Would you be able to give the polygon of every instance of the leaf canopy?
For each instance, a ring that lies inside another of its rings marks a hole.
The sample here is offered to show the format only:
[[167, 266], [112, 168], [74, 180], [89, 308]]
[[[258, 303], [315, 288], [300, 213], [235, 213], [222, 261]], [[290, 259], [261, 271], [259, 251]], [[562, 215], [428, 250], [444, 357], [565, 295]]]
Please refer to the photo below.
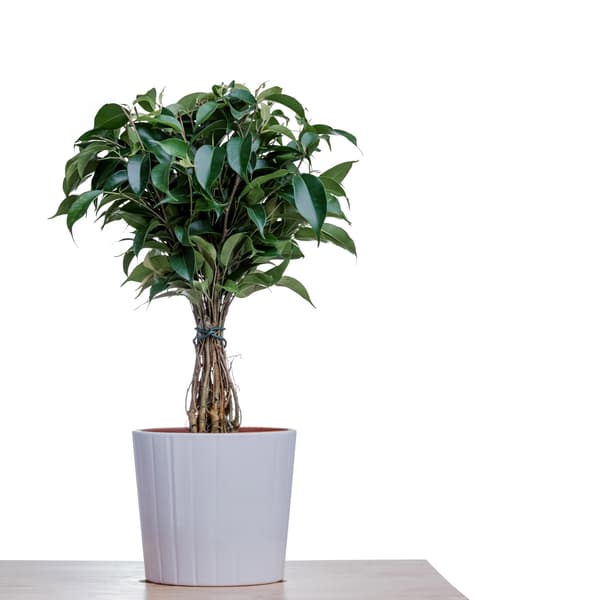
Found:
[[102, 106], [94, 116], [93, 127], [76, 140], [76, 153], [66, 162], [62, 199], [54, 216], [65, 215], [69, 232], [92, 209], [103, 227], [114, 222], [128, 225], [130, 246], [123, 252], [123, 268], [127, 280], [137, 283], [139, 293], [147, 292], [149, 299], [182, 294], [193, 303], [216, 295], [244, 297], [272, 286], [286, 287], [312, 303], [304, 284], [285, 273], [291, 261], [304, 257], [299, 244], [313, 240], [332, 243], [355, 255], [356, 247], [346, 231], [328, 219], [347, 219], [337, 198], [346, 196], [343, 183], [355, 161], [342, 162], [319, 174], [311, 168], [314, 154], [330, 148], [330, 138], [338, 135], [356, 145], [356, 137], [346, 131], [323, 124], [311, 125], [303, 104], [277, 86], [259, 88], [253, 94], [247, 87], [234, 83], [213, 86], [211, 91], [188, 94], [172, 105], [164, 105], [155, 88], [137, 95], [131, 107], [111, 102]]

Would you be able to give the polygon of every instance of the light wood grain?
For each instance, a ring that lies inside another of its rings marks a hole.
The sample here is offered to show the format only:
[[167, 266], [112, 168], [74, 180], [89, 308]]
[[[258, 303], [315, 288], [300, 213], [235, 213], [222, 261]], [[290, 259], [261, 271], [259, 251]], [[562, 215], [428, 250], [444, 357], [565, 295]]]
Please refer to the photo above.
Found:
[[0, 599], [5, 600], [187, 600], [212, 600], [229, 599], [260, 600], [460, 600], [467, 600], [455, 589], [425, 560], [393, 560], [389, 561], [294, 561], [286, 563], [286, 577], [283, 582], [257, 586], [218, 588], [190, 588], [158, 585], [145, 582], [142, 562], [129, 562], [0, 561]]

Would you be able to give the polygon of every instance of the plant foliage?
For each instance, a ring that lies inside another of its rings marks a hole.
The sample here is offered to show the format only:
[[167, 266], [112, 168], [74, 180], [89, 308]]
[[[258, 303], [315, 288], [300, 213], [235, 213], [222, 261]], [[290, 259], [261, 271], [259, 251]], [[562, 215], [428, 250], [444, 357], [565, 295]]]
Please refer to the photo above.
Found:
[[[347, 200], [343, 182], [354, 161], [343, 162], [320, 174], [312, 169], [312, 157], [338, 135], [357, 145], [354, 135], [324, 124], [311, 124], [301, 103], [278, 88], [262, 86], [252, 94], [245, 86], [234, 83], [213, 86], [211, 91], [190, 94], [167, 106], [154, 88], [137, 96], [132, 106], [110, 103], [101, 107], [94, 118], [94, 127], [77, 138], [75, 155], [66, 162], [63, 189], [65, 195], [55, 215], [65, 215], [70, 233], [77, 221], [92, 209], [103, 227], [112, 222], [125, 222], [129, 227], [128, 247], [122, 256], [126, 281], [137, 283], [140, 294], [147, 292], [149, 300], [182, 294], [191, 302], [198, 327], [203, 330], [222, 329], [228, 307], [233, 297], [244, 297], [272, 286], [285, 286], [310, 302], [309, 294], [303, 284], [285, 273], [291, 261], [304, 257], [298, 242], [311, 241], [331, 243], [355, 254], [355, 244], [341, 224], [348, 222], [340, 200]], [[194, 430], [230, 430], [238, 427], [240, 421], [212, 426], [207, 415], [207, 423]], [[217, 394], [228, 392], [211, 388], [211, 379], [205, 408], [208, 412], [217, 405]], [[197, 369], [211, 370], [214, 356], [207, 354]], [[199, 350], [208, 346], [205, 337], [196, 342]], [[191, 392], [200, 398], [202, 382], [198, 379], [198, 390]], [[213, 345], [219, 340], [213, 335], [208, 341]], [[228, 418], [213, 414], [213, 421]]]

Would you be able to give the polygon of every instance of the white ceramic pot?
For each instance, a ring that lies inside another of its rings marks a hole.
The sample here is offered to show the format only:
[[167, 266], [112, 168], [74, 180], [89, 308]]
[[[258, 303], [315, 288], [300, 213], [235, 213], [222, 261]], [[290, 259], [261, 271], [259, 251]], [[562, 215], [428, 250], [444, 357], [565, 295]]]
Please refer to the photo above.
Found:
[[296, 432], [292, 430], [266, 430], [219, 434], [184, 433], [173, 430], [140, 430], [133, 432], [134, 451], [146, 578], [152, 582], [176, 585], [207, 586], [250, 585], [283, 580]]

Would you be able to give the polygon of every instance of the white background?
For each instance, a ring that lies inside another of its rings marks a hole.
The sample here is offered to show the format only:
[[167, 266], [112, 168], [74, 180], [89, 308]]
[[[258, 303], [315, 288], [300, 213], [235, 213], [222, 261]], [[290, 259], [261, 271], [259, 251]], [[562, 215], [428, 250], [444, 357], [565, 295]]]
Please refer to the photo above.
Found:
[[95, 112], [104, 102], [128, 102], [152, 86], [165, 87], [167, 102], [233, 78], [254, 87], [266, 80], [302, 100], [312, 118], [356, 133], [363, 157], [341, 139], [323, 165], [360, 157], [347, 181], [359, 260], [330, 246], [312, 252], [291, 270], [311, 291], [317, 311], [285, 289], [235, 302], [227, 331], [247, 424], [295, 427], [299, 431], [288, 559], [426, 558], [471, 600], [599, 598], [600, 488], [598, 482], [599, 430], [600, 288], [600, 10], [594, 1], [259, 2], [29, 2], [7, 3], [1, 16], [2, 92], [1, 291], [0, 336], [3, 355], [0, 400], [0, 559], [141, 559], [130, 434], [137, 427], [184, 424], [183, 397], [191, 374], [193, 322], [185, 301], [163, 301], [139, 309], [132, 286], [120, 287], [119, 226], [101, 233], [91, 219], [77, 224], [75, 247], [62, 220], [47, 221], [61, 199], [62, 169], [76, 137], [91, 126]]

